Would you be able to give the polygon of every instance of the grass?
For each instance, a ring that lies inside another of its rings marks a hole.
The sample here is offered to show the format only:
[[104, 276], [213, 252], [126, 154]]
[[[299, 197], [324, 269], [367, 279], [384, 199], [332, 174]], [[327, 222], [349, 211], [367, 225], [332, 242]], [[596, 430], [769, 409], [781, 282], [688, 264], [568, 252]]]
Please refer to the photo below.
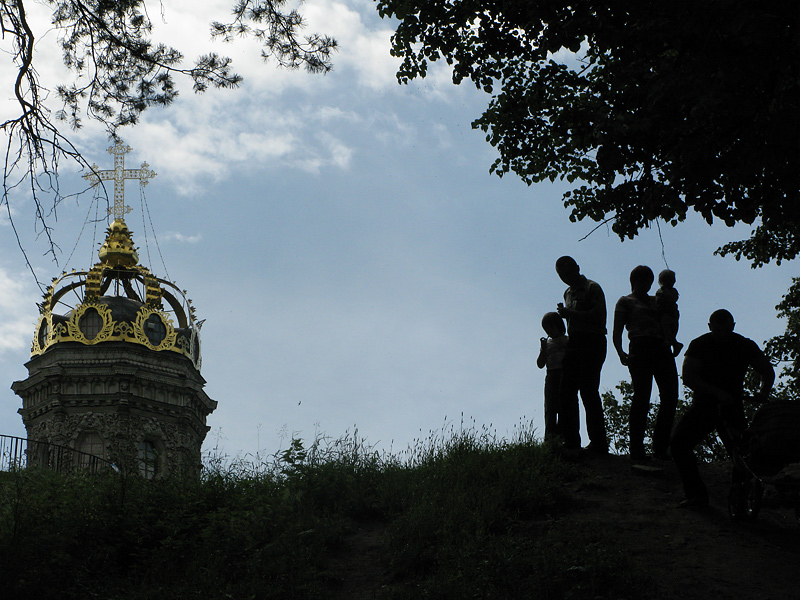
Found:
[[116, 474], [66, 476], [34, 469], [0, 474], [0, 582], [4, 598], [159, 599], [332, 598], [341, 584], [332, 567], [348, 535], [367, 522], [376, 526], [385, 540], [380, 576], [369, 597], [396, 599], [445, 598], [632, 598], [647, 595], [648, 584], [627, 567], [630, 561], [613, 543], [613, 532], [570, 530], [552, 519], [567, 509], [562, 489], [575, 475], [572, 466], [559, 460], [534, 438], [530, 427], [521, 427], [510, 440], [500, 439], [490, 430], [462, 424], [436, 431], [398, 455], [378, 454], [354, 433], [338, 439], [297, 440], [265, 462], [230, 461], [209, 456], [201, 479], [148, 481]]

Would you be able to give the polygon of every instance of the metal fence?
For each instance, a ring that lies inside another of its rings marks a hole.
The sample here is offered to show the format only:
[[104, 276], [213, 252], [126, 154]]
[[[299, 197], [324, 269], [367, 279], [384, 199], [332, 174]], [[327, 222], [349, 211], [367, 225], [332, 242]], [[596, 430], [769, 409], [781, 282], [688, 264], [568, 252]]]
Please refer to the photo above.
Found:
[[50, 469], [59, 472], [87, 471], [93, 473], [116, 468], [111, 462], [99, 457], [64, 446], [12, 436], [0, 435], [0, 471], [6, 471], [36, 466]]

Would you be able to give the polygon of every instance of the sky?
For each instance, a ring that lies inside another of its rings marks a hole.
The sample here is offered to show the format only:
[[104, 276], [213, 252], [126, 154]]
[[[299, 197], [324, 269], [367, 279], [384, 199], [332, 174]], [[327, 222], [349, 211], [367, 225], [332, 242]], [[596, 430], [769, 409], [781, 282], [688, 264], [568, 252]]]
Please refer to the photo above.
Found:
[[[629, 293], [628, 273], [637, 264], [676, 271], [681, 313], [680, 342], [705, 334], [709, 313], [724, 306], [734, 314], [738, 332], [761, 343], [785, 329], [773, 310], [797, 273], [794, 262], [752, 270], [747, 263], [712, 255], [723, 243], [748, 237], [749, 227], [710, 226], [694, 215], [675, 228], [662, 224], [623, 242], [607, 228], [591, 222], [571, 223], [561, 200], [567, 183], [544, 183], [528, 187], [512, 175], [501, 178], [488, 172], [497, 152], [469, 124], [487, 107], [489, 96], [469, 85], [454, 86], [445, 67], [434, 68], [427, 79], [401, 86], [394, 79], [398, 61], [388, 54], [393, 22], [380, 19], [370, 0], [309, 0], [302, 7], [310, 31], [331, 34], [340, 44], [332, 72], [324, 76], [283, 70], [262, 62], [256, 42], [213, 43], [199, 33], [229, 13], [227, 2], [164, 3], [163, 16], [154, 12], [154, 38], [167, 41], [192, 57], [212, 49], [231, 56], [246, 81], [237, 89], [193, 94], [187, 85], [172, 107], [147, 110], [139, 124], [120, 133], [131, 149], [125, 167], [138, 168], [145, 160], [158, 175], [143, 189], [149, 213], [143, 224], [139, 185], [127, 183], [125, 200], [134, 210], [126, 219], [144, 265], [186, 289], [203, 323], [203, 374], [208, 395], [220, 404], [209, 417], [205, 451], [248, 459], [272, 455], [297, 438], [356, 436], [377, 450], [397, 453], [449, 426], [487, 428], [506, 438], [530, 424], [543, 434], [543, 371], [536, 367], [542, 316], [562, 300], [564, 285], [553, 270], [556, 258], [569, 253], [605, 291], [610, 318], [617, 298]], [[12, 381], [24, 379], [41, 295], [6, 217], [0, 221], [0, 434], [25, 436]], [[91, 192], [61, 204], [54, 234], [60, 249], [55, 263], [34, 226], [30, 200], [19, 191], [12, 198], [12, 211], [25, 251], [41, 283], [66, 270], [93, 266], [105, 232], [85, 223], [93, 208]], [[108, 140], [101, 126], [90, 123], [71, 135], [89, 161], [113, 169]], [[51, 89], [63, 80], [53, 31], [37, 42], [38, 73]], [[600, 390], [629, 378], [610, 344]], [[87, 187], [73, 167], [63, 165], [62, 191]], [[0, 106], [3, 119], [14, 109], [8, 88]], [[151, 219], [158, 243], [142, 234]]]

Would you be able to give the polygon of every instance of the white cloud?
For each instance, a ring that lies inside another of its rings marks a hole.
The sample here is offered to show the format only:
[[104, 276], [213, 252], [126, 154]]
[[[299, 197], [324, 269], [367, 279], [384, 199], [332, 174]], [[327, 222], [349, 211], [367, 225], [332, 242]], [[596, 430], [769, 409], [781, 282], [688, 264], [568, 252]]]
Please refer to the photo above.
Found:
[[452, 138], [448, 129], [444, 124], [439, 123], [433, 126], [433, 132], [437, 138], [439, 143], [439, 147], [443, 149], [450, 148], [453, 146]]
[[0, 323], [0, 355], [4, 352], [22, 350], [30, 346], [37, 316], [36, 309], [36, 303], [39, 299], [38, 291], [30, 284], [31, 278], [29, 274], [21, 273], [13, 273], [0, 267], [0, 314], [4, 315]]
[[[134, 151], [127, 159], [131, 165], [147, 160], [164, 179], [170, 179], [181, 197], [201, 196], [208, 183], [226, 180], [241, 163], [274, 163], [318, 175], [327, 169], [347, 170], [353, 162], [353, 148], [344, 141], [342, 127], [357, 128], [388, 143], [413, 144], [418, 133], [380, 100], [388, 91], [396, 98], [409, 94], [409, 87], [396, 84], [395, 74], [399, 61], [389, 55], [391, 29], [388, 21], [380, 20], [371, 2], [315, 0], [299, 7], [307, 22], [306, 33], [316, 32], [333, 35], [340, 43], [340, 51], [333, 55], [335, 70], [325, 77], [263, 64], [258, 43], [249, 38], [228, 44], [210, 41], [210, 21], [227, 19], [230, 14], [230, 0], [212, 0], [199, 7], [170, 2], [148, 14], [154, 25], [153, 40], [167, 42], [184, 52], [188, 64], [197, 56], [211, 50], [234, 57], [236, 70], [246, 78], [238, 90], [211, 90], [199, 95], [192, 92], [190, 82], [178, 77], [177, 83], [182, 93], [171, 107], [147, 109], [138, 125], [119, 132]], [[91, 161], [104, 166], [107, 143], [100, 124], [87, 120], [85, 129], [70, 133]], [[65, 79], [54, 32], [39, 41], [43, 84], [50, 85]], [[438, 85], [440, 69], [434, 69], [424, 84], [426, 95], [446, 100], [454, 93], [452, 84]], [[368, 113], [340, 108], [350, 102], [342, 94], [366, 94], [361, 100]], [[40, 6], [37, 18], [41, 27], [47, 26], [50, 11]]]
[[337, 106], [323, 106], [321, 107], [315, 107], [313, 112], [320, 123], [326, 123], [333, 122], [355, 124], [362, 123], [363, 119], [359, 114], [351, 110], [346, 112]]
[[203, 238], [201, 234], [190, 235], [186, 235], [179, 232], [169, 231], [159, 237], [165, 242], [175, 241], [181, 243], [195, 244], [201, 241]]
[[346, 130], [367, 124], [362, 116], [351, 110], [345, 111], [330, 105], [318, 106], [308, 102], [298, 106], [260, 104], [257, 97], [241, 95], [226, 103], [220, 98], [213, 98], [206, 104], [192, 106], [189, 111], [179, 100], [174, 113], [151, 112], [145, 115], [142, 124], [126, 133], [126, 143], [136, 147], [138, 155], [147, 156], [150, 163], [155, 164], [154, 149], [160, 173], [177, 183], [179, 195], [188, 196], [201, 193], [207, 181], [222, 181], [241, 164], [277, 163], [315, 174], [326, 168], [349, 169], [353, 151], [334, 130], [344, 126]]
[[394, 76], [400, 61], [390, 55], [390, 38], [392, 31], [379, 19], [372, 3], [365, 4], [361, 2], [319, 2], [304, 3], [302, 10], [307, 19], [309, 31], [317, 31], [333, 36], [339, 43], [339, 51], [333, 56], [334, 66], [332, 78], [340, 72], [346, 76], [350, 73], [354, 73], [357, 86], [379, 91], [393, 91], [399, 87]]
[[318, 143], [315, 147], [315, 156], [301, 156], [288, 161], [289, 163], [307, 172], [317, 174], [324, 168], [329, 167], [334, 167], [342, 169], [349, 168], [353, 154], [353, 149], [349, 147], [341, 140], [325, 132], [321, 132], [316, 137]]

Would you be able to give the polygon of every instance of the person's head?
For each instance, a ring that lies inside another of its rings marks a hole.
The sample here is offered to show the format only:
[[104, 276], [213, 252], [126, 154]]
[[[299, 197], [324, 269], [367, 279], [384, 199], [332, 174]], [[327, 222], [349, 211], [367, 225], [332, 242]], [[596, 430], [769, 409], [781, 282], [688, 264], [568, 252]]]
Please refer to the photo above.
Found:
[[731, 313], [724, 309], [719, 309], [711, 314], [708, 325], [710, 330], [713, 334], [725, 334], [733, 332], [735, 325], [734, 319]]
[[654, 275], [652, 271], [649, 267], [643, 265], [639, 265], [632, 270], [630, 274], [631, 291], [634, 292], [647, 293], [652, 286], [654, 279]]
[[555, 266], [556, 272], [564, 283], [570, 286], [580, 283], [581, 279], [580, 268], [574, 259], [569, 256], [563, 256], [556, 260]]
[[542, 327], [549, 337], [553, 338], [565, 334], [566, 330], [564, 322], [561, 316], [555, 312], [547, 312], [542, 319]]
[[659, 286], [668, 288], [672, 288], [675, 284], [676, 280], [676, 276], [673, 270], [666, 269], [659, 272], [658, 280]]

